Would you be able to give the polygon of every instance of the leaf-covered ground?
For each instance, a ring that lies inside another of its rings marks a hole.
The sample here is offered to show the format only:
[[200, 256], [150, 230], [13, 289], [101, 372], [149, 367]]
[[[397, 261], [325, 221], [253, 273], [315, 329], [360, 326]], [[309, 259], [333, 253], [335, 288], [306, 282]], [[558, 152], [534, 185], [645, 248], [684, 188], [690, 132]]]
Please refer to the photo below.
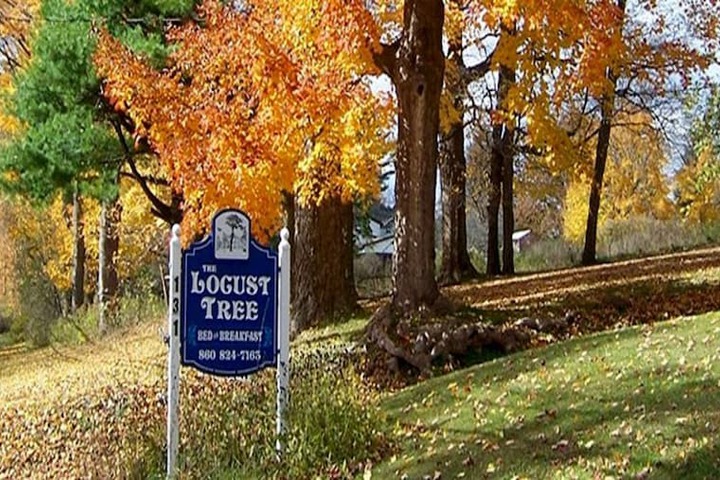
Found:
[[[28, 351], [20, 347], [4, 349], [0, 355], [0, 479], [37, 478], [160, 478], [164, 467], [165, 417], [165, 346], [160, 336], [159, 325], [148, 324], [108, 337], [102, 343]], [[249, 380], [211, 377], [184, 368], [180, 388], [181, 478], [302, 478], [310, 472], [352, 472], [368, 458], [377, 457], [386, 443], [384, 431], [376, 427], [377, 393], [367, 389], [346, 365], [354, 358], [346, 336], [365, 323], [356, 319], [333, 329], [319, 329], [300, 336], [294, 348], [293, 396], [303, 408], [289, 413], [302, 433], [291, 429], [287, 441], [299, 448], [311, 449], [318, 455], [288, 456], [281, 465], [275, 461], [275, 371], [267, 369]], [[327, 416], [337, 416], [339, 411], [350, 412], [350, 417], [336, 428], [321, 428]], [[320, 395], [323, 400], [312, 403], [312, 395]], [[315, 419], [307, 429], [299, 425]], [[307, 431], [318, 435], [310, 439], [305, 435]], [[340, 435], [348, 444], [334, 440]], [[351, 424], [353, 434], [345, 434]]]
[[[0, 478], [61, 478], [100, 477], [119, 473], [102, 460], [118, 456], [123, 447], [121, 439], [134, 428], [148, 428], [147, 421], [154, 417], [160, 419], [163, 406], [154, 395], [162, 391], [165, 349], [160, 336], [158, 325], [147, 325], [123, 334], [117, 333], [100, 343], [71, 347], [58, 347], [27, 351], [21, 346], [0, 350]], [[142, 422], [133, 427], [135, 421]]]
[[[527, 353], [481, 367], [497, 372], [481, 381], [464, 378], [465, 372], [419, 385], [414, 393], [405, 393], [387, 407], [403, 414], [402, 434], [418, 446], [413, 452], [426, 451], [425, 441], [441, 442], [447, 436], [446, 452], [437, 447], [427, 462], [417, 464], [418, 452], [411, 461], [401, 456], [380, 471], [387, 475], [407, 471], [413, 479], [437, 471], [472, 474], [513, 478], [497, 448], [526, 459], [513, 470], [531, 479], [566, 471], [590, 478], [597, 472], [614, 474], [652, 468], [653, 475], [666, 472], [669, 479], [683, 465], [673, 452], [684, 452], [685, 458], [718, 458], [712, 432], [697, 420], [700, 411], [709, 414], [710, 428], [717, 424], [717, 368], [704, 362], [718, 351], [717, 319], [713, 326], [702, 332], [663, 333], [671, 327], [636, 329], [619, 335], [634, 366], [623, 370], [613, 363], [614, 336], [594, 337]], [[150, 443], [163, 439], [165, 349], [160, 333], [165, 321], [159, 319], [128, 331], [115, 333], [100, 342], [71, 347], [61, 346], [29, 351], [23, 346], [0, 347], [0, 478], [113, 478], [127, 474], [122, 467], [156, 446], [127, 443], [131, 433], [146, 432]], [[620, 325], [642, 324], [676, 316], [720, 310], [720, 248], [572, 270], [467, 284], [445, 290], [446, 295], [469, 306], [466, 314], [499, 323], [513, 322], [521, 318], [575, 318], [572, 336]], [[441, 409], [468, 421], [449, 422], [457, 432], [439, 431], [426, 414], [411, 405], [423, 402], [440, 405], [429, 396], [465, 391], [466, 386], [471, 392], [495, 388], [496, 395], [476, 397], [484, 402], [468, 411], [444, 405]], [[593, 411], [617, 413], [619, 420], [610, 431], [610, 438], [634, 443], [630, 454], [616, 458], [614, 443], [601, 452], [600, 430], [580, 435], [585, 425], [569, 421]], [[633, 454], [655, 437], [655, 430], [627, 429], [625, 411], [635, 412], [642, 404], [649, 413], [638, 412], [637, 418], [662, 424], [658, 431], [670, 440], [662, 444], [670, 454], [661, 456], [667, 463], [642, 462]], [[654, 400], [625, 405], [621, 400], [644, 384], [640, 393], [651, 395], [650, 384], [639, 379], [636, 387], [605, 391], [603, 379], [613, 379], [613, 388], [634, 375], [640, 376], [657, 371], [654, 395], [663, 395], [675, 417], [651, 411]], [[311, 331], [296, 343], [298, 349], [357, 334], [365, 322], [361, 319], [338, 328]], [[228, 394], [229, 384], [187, 374], [183, 394], [199, 398]], [[571, 360], [573, 350], [591, 360], [562, 370], [548, 359]], [[599, 386], [583, 401], [575, 395], [577, 381]], [[510, 423], [524, 426], [521, 434], [504, 440], [491, 435], [511, 434]], [[649, 343], [644, 353], [632, 345], [635, 338]], [[547, 459], [554, 470], [532, 470]], [[422, 423], [408, 430], [407, 426], [412, 414]], [[576, 399], [574, 406], [559, 397], [563, 392]], [[664, 373], [682, 371], [684, 375], [673, 380]], [[490, 408], [501, 408], [489, 417], [481, 412]], [[681, 325], [704, 327], [702, 322], [686, 322]], [[576, 452], [593, 451], [593, 455], [576, 456]], [[656, 350], [665, 350], [667, 364]], [[546, 358], [544, 367], [533, 355]], [[625, 456], [632, 462], [621, 469]], [[531, 459], [537, 448], [540, 461]], [[643, 436], [627, 440], [640, 430]], [[464, 452], [479, 445], [472, 455]], [[673, 433], [680, 428], [687, 436]], [[481, 419], [498, 417], [489, 423]]]
[[715, 313], [577, 338], [547, 347], [526, 351], [418, 384], [387, 399], [385, 407], [397, 424], [397, 431], [402, 438], [400, 452], [374, 469], [372, 478], [480, 479], [485, 478], [561, 478], [712, 479], [720, 472], [720, 444], [717, 437], [720, 426], [720, 314]]
[[[697, 304], [698, 309], [709, 301], [720, 302], [720, 297], [703, 294], [720, 292], [720, 248], [714, 247], [687, 252], [671, 254], [586, 267], [517, 276], [512, 278], [473, 282], [445, 289], [444, 293], [457, 302], [498, 315], [503, 313], [520, 315], [535, 312], [581, 309], [588, 315], [598, 313], [591, 307], [600, 306], [608, 302], [626, 307], [632, 305], [634, 301], [652, 297], [650, 315], [658, 318], [656, 314], [671, 316], [684, 309], [670, 300], [682, 297], [690, 304]], [[709, 298], [697, 298], [697, 293]]]

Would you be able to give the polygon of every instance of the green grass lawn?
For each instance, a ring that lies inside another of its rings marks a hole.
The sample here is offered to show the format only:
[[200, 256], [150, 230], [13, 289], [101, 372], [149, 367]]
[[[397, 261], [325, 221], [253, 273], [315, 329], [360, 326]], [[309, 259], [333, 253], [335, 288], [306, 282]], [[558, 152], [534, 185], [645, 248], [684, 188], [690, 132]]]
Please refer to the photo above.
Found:
[[389, 397], [383, 405], [401, 437], [397, 453], [372, 470], [372, 478], [529, 478], [635, 478], [642, 479], [717, 478], [720, 473], [720, 442], [717, 438], [720, 425], [720, 312], [580, 338], [538, 350], [526, 351], [418, 384]]

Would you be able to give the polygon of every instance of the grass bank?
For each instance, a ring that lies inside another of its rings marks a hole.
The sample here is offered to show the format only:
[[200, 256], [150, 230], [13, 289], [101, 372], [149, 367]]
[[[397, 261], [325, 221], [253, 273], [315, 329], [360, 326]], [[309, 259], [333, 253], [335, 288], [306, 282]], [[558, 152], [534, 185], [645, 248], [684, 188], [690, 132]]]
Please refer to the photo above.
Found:
[[540, 349], [527, 351], [430, 380], [399, 392], [383, 401], [383, 409], [390, 417], [401, 440], [399, 453], [373, 469], [373, 478], [509, 478], [636, 478], [640, 479], [715, 478], [720, 470], [720, 444], [717, 439], [720, 421], [720, 312], [583, 337]]

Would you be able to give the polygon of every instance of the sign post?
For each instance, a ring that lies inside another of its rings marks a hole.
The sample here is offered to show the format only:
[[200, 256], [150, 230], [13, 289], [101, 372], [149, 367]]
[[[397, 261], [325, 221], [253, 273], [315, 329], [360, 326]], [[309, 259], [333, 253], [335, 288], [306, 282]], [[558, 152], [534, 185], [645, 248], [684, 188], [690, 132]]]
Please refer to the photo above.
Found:
[[281, 232], [281, 241], [279, 247], [280, 271], [280, 281], [279, 300], [280, 306], [278, 332], [278, 341], [279, 345], [276, 376], [277, 376], [277, 396], [276, 429], [277, 438], [276, 443], [276, 450], [278, 455], [282, 455], [282, 439], [285, 432], [285, 422], [289, 396], [289, 345], [290, 311], [289, 313], [291, 279], [290, 274], [291, 256], [289, 238], [289, 232], [287, 228], [283, 228]]
[[229, 209], [218, 212], [213, 218], [211, 232], [207, 237], [181, 252], [178, 225], [173, 227], [170, 245], [169, 346], [168, 365], [167, 478], [177, 475], [178, 429], [179, 364], [190, 366], [208, 374], [232, 377], [248, 375], [267, 367], [277, 366], [277, 391], [276, 448], [279, 455], [282, 451], [281, 439], [285, 431], [285, 418], [289, 400], [289, 353], [290, 249], [288, 229], [282, 229], [279, 254], [256, 242], [252, 236], [250, 219], [242, 211]]
[[172, 237], [170, 242], [169, 285], [168, 344], [169, 348], [168, 359], [168, 387], [167, 410], [167, 478], [174, 478], [177, 472], [177, 457], [179, 441], [178, 409], [180, 356], [180, 293], [181, 257], [180, 228], [178, 224], [172, 226]]

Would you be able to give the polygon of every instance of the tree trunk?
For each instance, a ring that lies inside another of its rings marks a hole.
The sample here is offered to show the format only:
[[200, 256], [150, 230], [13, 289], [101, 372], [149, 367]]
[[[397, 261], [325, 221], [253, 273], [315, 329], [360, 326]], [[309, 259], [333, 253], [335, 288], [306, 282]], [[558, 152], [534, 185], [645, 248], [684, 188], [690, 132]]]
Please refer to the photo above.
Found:
[[396, 208], [395, 221], [395, 249], [393, 259], [393, 290], [391, 304], [382, 307], [375, 312], [366, 331], [366, 337], [371, 348], [378, 348], [391, 356], [393, 360], [401, 359], [424, 373], [431, 365], [430, 355], [414, 353], [397, 340], [397, 328], [401, 317], [419, 313], [425, 306], [433, 312], [437, 311], [441, 297], [435, 277], [435, 248], [434, 219], [436, 173], [438, 158], [439, 108], [444, 72], [444, 57], [442, 49], [442, 33], [444, 21], [444, 5], [442, 0], [405, 0], [403, 10], [403, 23], [400, 38], [392, 45], [387, 45], [375, 54], [375, 62], [392, 79], [398, 101], [398, 131], [395, 191]]
[[514, 231], [515, 224], [514, 217], [514, 207], [513, 203], [514, 197], [513, 191], [514, 173], [513, 163], [514, 157], [512, 152], [505, 152], [503, 160], [503, 181], [502, 200], [503, 222], [503, 255], [502, 274], [507, 275], [511, 275], [515, 273], [514, 260], [514, 252], [512, 236]]
[[310, 327], [353, 311], [357, 306], [357, 293], [355, 288], [353, 267], [354, 251], [353, 236], [354, 216], [352, 203], [345, 203], [338, 197], [334, 197], [317, 206], [301, 206], [296, 204], [294, 210], [295, 223], [292, 261], [293, 303], [293, 310], [291, 330], [294, 335]]
[[106, 270], [107, 266], [106, 253], [107, 223], [107, 206], [105, 202], [102, 202], [99, 221], [98, 240], [98, 277], [97, 284], [98, 306], [98, 329], [101, 334], [105, 333], [107, 328], [106, 319], [106, 309], [105, 288]]
[[582, 257], [582, 265], [590, 265], [596, 263], [597, 238], [597, 231], [602, 187], [608, 152], [611, 130], [611, 108], [613, 107], [608, 108], [609, 100], [603, 100], [602, 115], [601, 124], [598, 133], [598, 138], [596, 150], [596, 155], [590, 193], [588, 214], [584, 246]]
[[122, 208], [117, 198], [112, 203], [106, 202], [102, 203], [100, 218], [99, 239], [98, 283], [99, 331], [103, 334], [108, 328], [108, 317], [114, 313], [116, 305], [116, 298], [119, 284], [116, 263], [116, 258], [119, 247], [119, 226]]
[[115, 303], [119, 287], [119, 281], [117, 267], [117, 257], [119, 250], [119, 233], [122, 211], [122, 206], [117, 198], [109, 207], [108, 213], [109, 215], [107, 222], [107, 237], [105, 245], [106, 249], [106, 259], [108, 262], [108, 267], [106, 270], [107, 277], [105, 283], [106, 298], [113, 304]]
[[72, 220], [73, 234], [73, 258], [72, 273], [73, 277], [72, 288], [72, 299], [71, 308], [73, 312], [77, 311], [84, 303], [84, 298], [85, 290], [84, 286], [85, 268], [86, 250], [85, 246], [83, 216], [81, 200], [78, 192], [76, 188], [73, 194], [73, 216]]
[[442, 49], [442, 32], [444, 20], [444, 6], [442, 0], [405, 0], [402, 33], [395, 52], [391, 75], [398, 99], [398, 132], [395, 193], [396, 203], [396, 216], [395, 253], [393, 259], [393, 288], [392, 303], [396, 310], [408, 313], [436, 303], [439, 293], [435, 277], [434, 209], [437, 161], [438, 154], [439, 108], [444, 71], [444, 57]]
[[[503, 260], [502, 273], [509, 274], [514, 273], [514, 253], [512, 247], [512, 234], [514, 229], [513, 188], [514, 172], [513, 131], [510, 118], [506, 118], [504, 121], [496, 123], [493, 127], [490, 166], [490, 189], [488, 213], [488, 250], [487, 271], [488, 275], [497, 275], [501, 272], [499, 254], [499, 206], [502, 201], [503, 207]], [[505, 111], [509, 89], [515, 81], [515, 70], [501, 64], [498, 75], [498, 86], [497, 111], [501, 112]], [[512, 35], [513, 31], [505, 27], [500, 42], [508, 35]]]
[[[514, 177], [514, 131], [508, 118], [502, 133], [500, 150], [502, 157], [502, 188], [503, 232], [503, 257], [502, 274], [511, 275], [515, 273], [512, 235], [515, 227], [514, 214], [514, 195], [513, 191]], [[511, 68], [501, 65], [499, 76], [499, 105], [504, 106], [506, 102], [509, 89], [515, 82], [515, 71]], [[507, 34], [513, 34], [509, 30], [505, 30]]]
[[[606, 75], [609, 83], [609, 90], [600, 98], [601, 108], [601, 123], [599, 127], [593, 176], [589, 200], [589, 205], [584, 246], [582, 256], [582, 265], [591, 265], [597, 262], [596, 254], [597, 248], [597, 234], [602, 188], [610, 141], [615, 100], [615, 89], [617, 85], [617, 77], [612, 68], [608, 67]], [[615, 35], [622, 35], [626, 4], [626, 0], [617, 0], [617, 6], [622, 16], [620, 22]]]
[[499, 212], [501, 203], [503, 158], [502, 149], [503, 125], [497, 125], [493, 126], [492, 145], [490, 159], [489, 182], [490, 191], [488, 195], [488, 232], [486, 273], [491, 276], [500, 274], [499, 233]]
[[[442, 144], [439, 158], [442, 193], [442, 252], [440, 281], [445, 284], [457, 284], [463, 279], [479, 275], [472, 264], [467, 249], [466, 210], [466, 176], [465, 139], [463, 119], [464, 115], [464, 87], [461, 77], [451, 80], [447, 79], [448, 88], [452, 89], [454, 96], [454, 106], [459, 114], [459, 120], [452, 125], [446, 139]], [[449, 58], [456, 63], [457, 70], [461, 71], [464, 67], [462, 59], [462, 42], [451, 43]]]

